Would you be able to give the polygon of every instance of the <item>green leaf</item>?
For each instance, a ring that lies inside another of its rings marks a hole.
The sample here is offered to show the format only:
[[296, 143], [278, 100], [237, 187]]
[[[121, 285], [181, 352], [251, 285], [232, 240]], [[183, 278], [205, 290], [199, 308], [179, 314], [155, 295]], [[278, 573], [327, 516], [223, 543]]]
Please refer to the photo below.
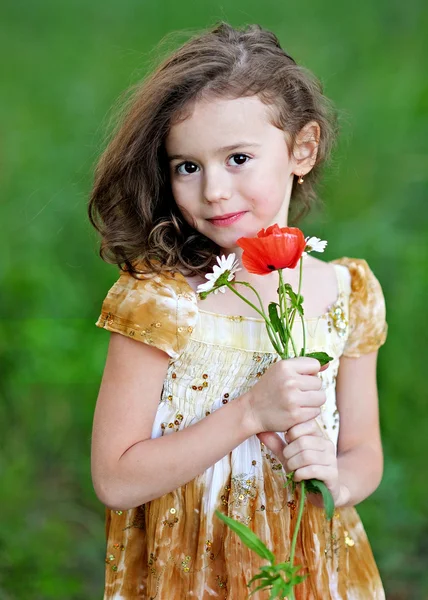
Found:
[[311, 353], [306, 353], [305, 357], [310, 357], [314, 358], [320, 362], [321, 366], [323, 366], [334, 359], [326, 353], [324, 352], [313, 352]]
[[275, 302], [271, 302], [268, 307], [269, 318], [275, 331], [279, 333], [282, 341], [285, 347], [287, 347], [289, 336], [285, 327], [283, 323], [278, 314], [279, 305]]
[[248, 527], [229, 517], [216, 510], [216, 516], [226, 523], [231, 530], [235, 532], [248, 548], [254, 551], [261, 557], [269, 561], [274, 564], [275, 560], [275, 556], [258, 537], [256, 534], [251, 531]]
[[294, 477], [295, 471], [292, 471], [286, 475], [286, 481], [284, 485], [284, 487], [288, 487], [291, 483], [291, 485], [294, 492], [295, 486]]
[[287, 593], [286, 587], [287, 588], [288, 587], [287, 582], [285, 582], [280, 576], [275, 582], [272, 587], [271, 592], [269, 599], [269, 600], [273, 600], [278, 599], [278, 598], [283, 599]]
[[259, 573], [257, 574], [251, 578], [247, 585], [250, 586], [251, 586], [252, 583], [260, 579], [265, 579], [270, 581], [272, 579], [263, 573]]
[[268, 311], [270, 320], [275, 331], [279, 332], [280, 326], [280, 319], [278, 314], [278, 310], [279, 306], [276, 302], [271, 302], [268, 307]]
[[269, 581], [265, 583], [260, 585], [256, 588], [250, 592], [249, 596], [253, 595], [255, 593], [260, 590], [265, 589], [271, 585], [271, 581], [269, 579]]
[[297, 308], [303, 304], [304, 297], [300, 294], [299, 295], [294, 292], [290, 284], [288, 282], [278, 289], [278, 293], [282, 292], [282, 293], [286, 295], [290, 298], [291, 306]]
[[322, 495], [326, 517], [330, 521], [333, 517], [335, 507], [334, 503], [333, 498], [325, 483], [317, 479], [311, 479], [306, 481], [305, 482], [306, 488], [308, 492], [313, 493], [321, 493]]

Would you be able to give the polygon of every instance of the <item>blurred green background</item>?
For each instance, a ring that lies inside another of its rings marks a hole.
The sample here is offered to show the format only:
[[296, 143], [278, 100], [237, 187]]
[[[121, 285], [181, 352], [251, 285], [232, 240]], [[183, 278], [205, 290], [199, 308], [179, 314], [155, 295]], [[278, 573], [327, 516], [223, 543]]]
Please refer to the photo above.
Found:
[[341, 111], [342, 138], [320, 192], [326, 208], [301, 226], [305, 231], [329, 239], [327, 259], [345, 255], [366, 258], [382, 284], [387, 302], [389, 337], [378, 359], [382, 433], [385, 451], [385, 475], [379, 490], [360, 507], [390, 600], [428, 599], [427, 422], [426, 364], [428, 273], [427, 229], [428, 115], [427, 55], [428, 8], [425, 1], [363, 0], [357, 3], [311, 1], [302, 3], [268, 0], [202, 1], [90, 0], [57, 1], [3, 0], [0, 8], [1, 96], [0, 204], [1, 308], [0, 330], [1, 456], [0, 600], [88, 600], [102, 597], [104, 561], [103, 509], [92, 491], [89, 460], [92, 417], [109, 337], [94, 326], [104, 296], [116, 277], [116, 269], [97, 258], [98, 242], [87, 220], [86, 207], [94, 164], [102, 148], [111, 107], [126, 87], [140, 79], [158, 55], [152, 48], [172, 30], [204, 28], [223, 18], [235, 25], [256, 22], [275, 31], [286, 50], [323, 80], [325, 90]]

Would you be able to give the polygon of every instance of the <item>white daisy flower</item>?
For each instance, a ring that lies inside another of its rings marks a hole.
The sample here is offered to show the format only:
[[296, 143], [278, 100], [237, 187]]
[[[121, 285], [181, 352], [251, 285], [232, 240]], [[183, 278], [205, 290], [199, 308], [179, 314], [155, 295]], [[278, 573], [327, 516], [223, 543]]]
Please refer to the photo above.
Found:
[[213, 272], [205, 275], [207, 282], [199, 285], [197, 289], [198, 294], [212, 291], [212, 289], [216, 295], [219, 291], [225, 293], [227, 286], [224, 285], [213, 290], [214, 289], [220, 277], [222, 281], [231, 281], [235, 278], [235, 273], [241, 270], [238, 266], [238, 261], [234, 259], [236, 254], [232, 253], [226, 258], [223, 254], [221, 257], [217, 257], [217, 265], [214, 265]]
[[321, 239], [316, 237], [306, 237], [305, 239], [306, 243], [304, 255], [310, 252], [324, 252], [326, 245], [327, 245], [327, 241]]

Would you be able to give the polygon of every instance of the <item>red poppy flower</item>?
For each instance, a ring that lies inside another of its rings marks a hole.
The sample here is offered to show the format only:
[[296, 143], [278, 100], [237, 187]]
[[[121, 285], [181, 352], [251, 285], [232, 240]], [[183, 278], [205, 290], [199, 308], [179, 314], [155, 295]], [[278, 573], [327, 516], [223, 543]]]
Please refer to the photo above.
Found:
[[251, 238], [242, 237], [237, 240], [237, 245], [243, 249], [242, 261], [244, 266], [248, 272], [261, 275], [267, 274], [275, 270], [286, 268], [295, 268], [298, 262], [301, 257], [306, 245], [305, 237], [300, 229], [287, 227], [281, 228], [276, 224], [271, 226], [258, 232], [257, 237]]

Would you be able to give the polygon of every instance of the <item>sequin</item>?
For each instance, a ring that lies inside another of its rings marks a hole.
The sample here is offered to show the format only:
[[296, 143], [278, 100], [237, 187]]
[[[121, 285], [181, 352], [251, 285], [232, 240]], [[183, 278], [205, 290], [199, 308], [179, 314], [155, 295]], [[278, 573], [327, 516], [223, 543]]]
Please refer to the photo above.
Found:
[[185, 557], [181, 564], [184, 572], [189, 572], [190, 570], [189, 564], [191, 560], [191, 557], [189, 556], [185, 556]]
[[203, 379], [208, 379], [208, 374], [203, 374], [202, 378], [203, 376]]
[[348, 547], [353, 547], [355, 544], [354, 540], [349, 536], [348, 531], [344, 531], [345, 543]]
[[171, 508], [170, 511], [171, 514], [175, 514], [176, 513], [176, 509], [175, 508]]
[[123, 514], [123, 511], [120, 510], [116, 510], [115, 513], [120, 516], [121, 515]]
[[329, 329], [330, 333], [332, 324], [340, 337], [342, 337], [346, 335], [348, 324], [344, 310], [341, 304], [337, 303], [333, 305], [328, 313], [329, 319]]

